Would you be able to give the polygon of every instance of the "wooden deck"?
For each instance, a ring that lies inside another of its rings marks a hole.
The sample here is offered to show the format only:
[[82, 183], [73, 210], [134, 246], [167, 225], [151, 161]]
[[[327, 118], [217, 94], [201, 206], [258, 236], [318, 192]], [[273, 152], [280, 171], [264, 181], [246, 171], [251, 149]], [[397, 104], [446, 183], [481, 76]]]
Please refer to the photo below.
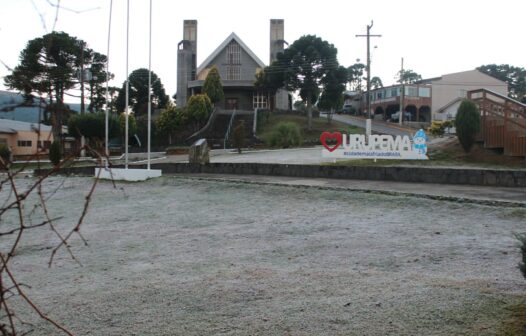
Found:
[[484, 142], [485, 148], [502, 148], [504, 155], [526, 157], [526, 105], [503, 95], [484, 89], [478, 89], [468, 92], [468, 98], [477, 104], [481, 117], [481, 131], [478, 137], [479, 140]]

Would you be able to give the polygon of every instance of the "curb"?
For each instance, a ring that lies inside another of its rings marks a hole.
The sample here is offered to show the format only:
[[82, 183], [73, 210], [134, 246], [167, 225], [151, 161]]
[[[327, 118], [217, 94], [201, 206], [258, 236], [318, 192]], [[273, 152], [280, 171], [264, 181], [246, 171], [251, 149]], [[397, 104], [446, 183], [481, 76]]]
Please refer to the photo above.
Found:
[[[194, 174], [198, 173], [211, 174], [244, 175], [257, 175], [310, 178], [324, 178], [346, 180], [360, 180], [383, 181], [414, 183], [425, 183], [459, 185], [467, 185], [522, 188], [526, 187], [526, 170], [509, 170], [462, 168], [435, 168], [392, 166], [387, 167], [369, 166], [333, 166], [290, 164], [235, 163], [211, 163], [206, 165], [182, 163], [158, 163], [151, 165], [151, 169], [161, 169], [163, 174]], [[95, 167], [80, 167], [63, 169], [56, 173], [63, 174], [77, 174], [94, 176]], [[45, 174], [49, 170], [35, 170], [35, 175]], [[146, 164], [132, 166], [131, 168], [138, 168], [147, 169]], [[120, 165], [112, 168], [125, 168]]]
[[185, 176], [176, 174], [172, 177], [183, 180], [212, 181], [226, 183], [236, 183], [254, 185], [265, 185], [272, 186], [289, 187], [301, 189], [306, 188], [310, 189], [323, 190], [346, 191], [380, 195], [417, 198], [423, 198], [431, 200], [470, 204], [499, 207], [503, 207], [526, 208], [526, 204], [519, 202], [496, 200], [487, 200], [462, 197], [448, 196], [396, 191], [377, 189], [366, 189], [346, 187], [326, 186], [317, 186], [305, 184], [290, 184], [277, 182], [255, 181], [251, 181], [243, 179], [234, 178], [214, 177]]

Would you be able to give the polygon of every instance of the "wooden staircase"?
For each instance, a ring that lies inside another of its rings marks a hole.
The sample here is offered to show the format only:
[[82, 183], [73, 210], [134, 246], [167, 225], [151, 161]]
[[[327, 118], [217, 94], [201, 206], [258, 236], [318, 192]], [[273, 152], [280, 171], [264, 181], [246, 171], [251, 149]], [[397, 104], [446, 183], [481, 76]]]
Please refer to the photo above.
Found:
[[476, 89], [468, 92], [468, 98], [478, 106], [481, 117], [481, 131], [477, 139], [483, 142], [485, 148], [503, 149], [503, 155], [523, 157], [526, 157], [526, 105], [503, 95], [491, 91], [486, 89]]

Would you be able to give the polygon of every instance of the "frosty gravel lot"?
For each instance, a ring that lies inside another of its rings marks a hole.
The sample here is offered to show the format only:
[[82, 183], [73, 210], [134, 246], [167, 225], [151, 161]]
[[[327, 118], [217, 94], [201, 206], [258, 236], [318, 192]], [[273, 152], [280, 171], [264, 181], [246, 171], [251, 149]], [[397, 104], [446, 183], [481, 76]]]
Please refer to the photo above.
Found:
[[[517, 269], [520, 251], [513, 233], [526, 232], [525, 209], [484, 206], [352, 192], [163, 177], [142, 183], [113, 185], [109, 182], [100, 182], [81, 232], [90, 244], [85, 247], [79, 239], [73, 240], [73, 250], [83, 267], [72, 261], [64, 249], [59, 253], [52, 268], [47, 267], [52, 247], [58, 243], [50, 229], [35, 229], [24, 238], [13, 266], [20, 281], [33, 286], [27, 292], [50, 316], [78, 335], [495, 335], [509, 314], [509, 307], [525, 300], [526, 282]], [[57, 223], [63, 232], [74, 224], [81, 211], [83, 200], [92, 178], [63, 178], [55, 177], [47, 181], [48, 205], [52, 217], [65, 216]], [[26, 310], [22, 316], [36, 326], [33, 335], [61, 334]], [[38, 210], [30, 219], [35, 223], [43, 218]], [[20, 179], [20, 186], [29, 184], [32, 179]], [[5, 189], [0, 194], [2, 204], [8, 195]], [[7, 248], [6, 238], [1, 238], [0, 248]], [[15, 219], [3, 217], [2, 226]]]

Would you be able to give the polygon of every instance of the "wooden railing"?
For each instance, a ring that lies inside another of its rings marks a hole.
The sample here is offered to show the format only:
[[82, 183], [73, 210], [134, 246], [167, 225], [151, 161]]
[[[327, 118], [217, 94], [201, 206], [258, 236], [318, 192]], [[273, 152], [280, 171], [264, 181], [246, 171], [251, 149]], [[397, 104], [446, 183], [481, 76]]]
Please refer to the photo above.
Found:
[[476, 89], [468, 92], [467, 97], [478, 105], [481, 117], [481, 131], [478, 138], [483, 141], [486, 148], [502, 148], [505, 155], [514, 156], [522, 156], [526, 157], [526, 105], [501, 94], [485, 89]]

